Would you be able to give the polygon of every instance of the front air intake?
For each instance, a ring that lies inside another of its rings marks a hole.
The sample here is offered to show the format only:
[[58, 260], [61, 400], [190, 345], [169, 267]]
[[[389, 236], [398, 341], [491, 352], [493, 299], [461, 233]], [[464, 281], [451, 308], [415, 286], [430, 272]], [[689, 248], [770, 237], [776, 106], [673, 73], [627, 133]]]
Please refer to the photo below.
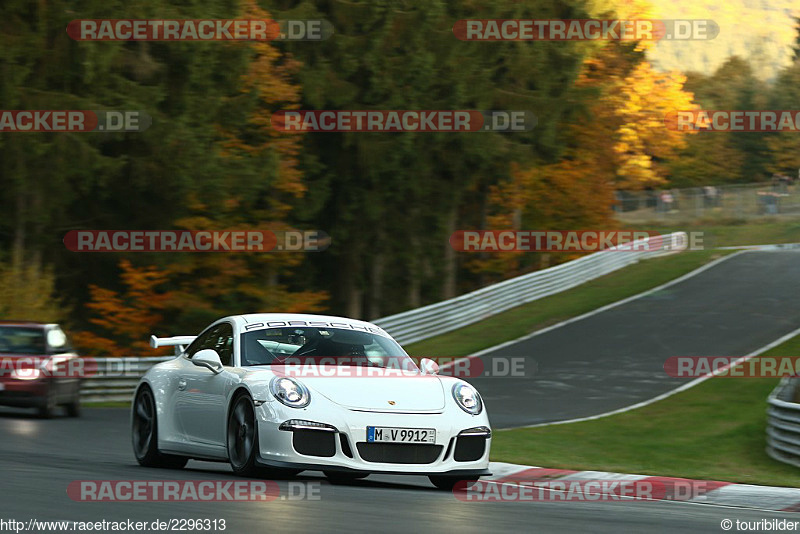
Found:
[[331, 457], [335, 455], [336, 451], [336, 446], [335, 441], [336, 433], [322, 430], [294, 430], [292, 442], [293, 447], [297, 453], [309, 456], [326, 457]]
[[476, 461], [480, 459], [484, 455], [486, 442], [486, 436], [477, 436], [468, 435], [464, 436], [459, 436], [456, 441], [454, 456], [454, 460], [459, 462]]
[[379, 443], [360, 442], [355, 445], [357, 445], [358, 453], [364, 461], [376, 463], [419, 464], [429, 464], [435, 462], [440, 455], [443, 449], [443, 445], [421, 444]]

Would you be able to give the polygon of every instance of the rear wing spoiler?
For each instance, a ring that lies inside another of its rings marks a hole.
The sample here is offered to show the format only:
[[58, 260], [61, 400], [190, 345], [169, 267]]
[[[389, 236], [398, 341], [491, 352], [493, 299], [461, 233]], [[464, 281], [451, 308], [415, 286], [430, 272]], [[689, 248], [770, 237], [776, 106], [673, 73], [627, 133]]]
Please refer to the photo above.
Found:
[[150, 340], [150, 346], [153, 348], [158, 348], [164, 346], [175, 346], [175, 354], [180, 355], [184, 350], [186, 346], [193, 342], [196, 336], [176, 336], [164, 338], [159, 338], [154, 335], [151, 335]]

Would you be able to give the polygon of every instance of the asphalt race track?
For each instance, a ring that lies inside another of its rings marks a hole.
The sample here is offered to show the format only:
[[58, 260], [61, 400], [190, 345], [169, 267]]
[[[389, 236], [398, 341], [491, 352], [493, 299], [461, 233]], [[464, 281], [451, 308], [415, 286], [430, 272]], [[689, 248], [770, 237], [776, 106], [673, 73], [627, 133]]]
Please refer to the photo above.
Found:
[[[35, 419], [27, 412], [8, 409], [0, 412], [0, 433], [3, 437], [0, 447], [0, 500], [2, 508], [0, 519], [94, 521], [148, 521], [174, 519], [225, 519], [229, 533], [304, 532], [481, 532], [573, 532], [577, 533], [662, 532], [719, 532], [722, 519], [749, 521], [777, 518], [800, 520], [797, 514], [765, 512], [672, 502], [557, 503], [525, 502], [490, 503], [458, 501], [452, 493], [436, 490], [420, 477], [371, 477], [348, 486], [331, 486], [319, 473], [306, 473], [297, 478], [298, 482], [279, 481], [282, 498], [268, 502], [75, 502], [65, 492], [69, 482], [81, 480], [235, 480], [227, 464], [191, 461], [185, 470], [142, 469], [134, 460], [129, 440], [128, 411], [121, 409], [89, 409], [80, 420], [61, 418], [47, 421]], [[299, 495], [298, 486], [309, 488], [318, 500], [288, 500], [289, 484], [294, 485], [292, 495]]]
[[[346, 486], [331, 486], [320, 473], [306, 472], [293, 481], [278, 481], [282, 497], [266, 502], [78, 502], [67, 495], [69, 482], [86, 480], [235, 480], [228, 464], [191, 461], [185, 470], [148, 469], [137, 466], [131, 448], [127, 409], [87, 409], [81, 419], [37, 420], [31, 411], [0, 409], [0, 520], [145, 521], [176, 519], [225, 519], [227, 532], [455, 532], [719, 532], [722, 519], [749, 521], [774, 518], [800, 520], [798, 515], [673, 502], [461, 502], [450, 492], [437, 491], [424, 477], [373, 476]], [[744, 355], [800, 326], [800, 254], [787, 252], [742, 254], [671, 288], [504, 348], [503, 354], [536, 359], [539, 373], [532, 378], [474, 379], [483, 393], [495, 425], [508, 426], [589, 415], [630, 404], [676, 387], [682, 382], [664, 376], [662, 364], [671, 355]], [[300, 494], [313, 494], [313, 499], [289, 499]]]
[[800, 327], [800, 251], [755, 252], [747, 251], [730, 258], [703, 272], [657, 292], [483, 355], [484, 368], [490, 368], [489, 359], [496, 355], [511, 358], [525, 358], [525, 369], [535, 370], [530, 378], [481, 377], [468, 379], [478, 388], [485, 400], [493, 427], [504, 428], [590, 416], [621, 408], [646, 400], [673, 389], [688, 381], [667, 376], [662, 366], [671, 356], [744, 356]]

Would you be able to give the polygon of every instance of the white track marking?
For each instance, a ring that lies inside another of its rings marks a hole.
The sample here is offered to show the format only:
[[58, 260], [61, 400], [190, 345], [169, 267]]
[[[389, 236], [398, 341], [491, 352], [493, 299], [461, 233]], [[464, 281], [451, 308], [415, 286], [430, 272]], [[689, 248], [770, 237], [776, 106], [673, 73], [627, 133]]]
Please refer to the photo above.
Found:
[[586, 421], [602, 418], [622, 413], [646, 406], [664, 399], [678, 393], [689, 389], [715, 376], [724, 372], [728, 369], [759, 355], [795, 337], [800, 334], [800, 327], [774, 341], [736, 360], [725, 366], [719, 368], [712, 372], [697, 378], [681, 386], [645, 401], [640, 402], [626, 407], [592, 416], [567, 420], [515, 427], [499, 430], [505, 430], [513, 428], [533, 428]]

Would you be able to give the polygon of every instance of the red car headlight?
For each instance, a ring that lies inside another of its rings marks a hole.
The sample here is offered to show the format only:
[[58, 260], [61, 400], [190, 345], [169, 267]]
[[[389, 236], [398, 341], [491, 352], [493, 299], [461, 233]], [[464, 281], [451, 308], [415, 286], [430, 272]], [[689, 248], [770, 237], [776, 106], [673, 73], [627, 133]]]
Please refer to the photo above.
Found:
[[41, 370], [35, 367], [33, 368], [21, 368], [12, 370], [10, 376], [12, 379], [23, 380], [35, 380], [39, 378], [42, 374]]

